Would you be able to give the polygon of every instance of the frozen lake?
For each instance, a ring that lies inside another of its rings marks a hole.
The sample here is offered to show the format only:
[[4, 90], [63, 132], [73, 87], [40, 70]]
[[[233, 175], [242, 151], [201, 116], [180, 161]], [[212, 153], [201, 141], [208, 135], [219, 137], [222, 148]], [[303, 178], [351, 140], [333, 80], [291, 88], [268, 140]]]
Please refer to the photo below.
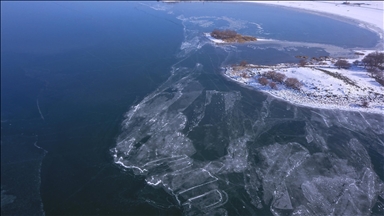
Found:
[[[279, 63], [299, 62], [295, 56], [324, 56], [351, 55], [351, 49], [358, 48], [374, 49], [380, 39], [375, 33], [351, 23], [299, 11], [257, 4], [236, 3], [76, 2], [7, 2], [2, 5], [2, 103], [1, 107], [2, 133], [2, 214], [91, 214], [156, 215], [161, 214], [208, 215], [356, 215], [383, 214], [384, 115], [334, 110], [327, 110], [296, 106], [229, 81], [222, 76], [221, 68], [245, 60], [250, 63], [269, 65]], [[263, 39], [260, 43], [216, 45], [204, 35], [215, 29], [234, 29], [239, 33]]]

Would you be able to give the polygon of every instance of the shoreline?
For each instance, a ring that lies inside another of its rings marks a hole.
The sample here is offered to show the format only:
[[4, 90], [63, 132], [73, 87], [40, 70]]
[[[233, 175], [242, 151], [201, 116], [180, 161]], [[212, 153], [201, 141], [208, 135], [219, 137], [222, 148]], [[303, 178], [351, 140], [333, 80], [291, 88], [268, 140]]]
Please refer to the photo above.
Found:
[[[300, 106], [311, 107], [323, 109], [337, 109], [341, 110], [384, 114], [384, 87], [378, 83], [369, 75], [367, 70], [361, 66], [356, 65], [351, 67], [353, 69], [343, 69], [337, 68], [333, 65], [339, 58], [328, 57], [329, 59], [325, 61], [313, 62], [306, 66], [299, 66], [299, 64], [287, 64], [283, 63], [272, 66], [247, 64], [242, 66], [226, 66], [222, 75], [228, 79], [242, 85], [244, 87], [259, 91], [286, 102]], [[328, 17], [334, 19], [344, 21], [367, 29], [376, 33], [382, 40], [384, 35], [383, 16], [384, 2], [361, 1], [348, 4], [341, 4], [345, 1], [315, 1], [242, 1], [246, 3], [256, 3], [293, 9]], [[267, 84], [262, 85], [258, 80], [268, 71], [282, 72], [287, 77], [292, 76], [300, 81], [304, 88], [299, 90], [290, 89], [282, 83], [276, 83], [276, 90], [267, 85], [274, 81], [268, 80]], [[371, 52], [375, 51], [384, 52], [384, 42], [380, 39], [377, 44], [369, 50], [363, 50], [356, 48], [355, 53], [363, 51], [364, 55], [356, 55], [346, 60], [352, 65], [355, 60], [361, 61], [364, 56]], [[217, 44], [226, 42], [212, 40], [212, 38], [207, 38]], [[353, 80], [352, 84], [342, 79]], [[356, 4], [362, 4], [357, 7]]]
[[[373, 1], [360, 1], [352, 2], [348, 5], [349, 4], [341, 4], [345, 1], [243, 1], [241, 2], [250, 3], [262, 4], [281, 7], [292, 9], [295, 9], [328, 17], [335, 19], [341, 19], [345, 21], [349, 20], [351, 23], [375, 32], [379, 36], [380, 40], [384, 38], [384, 22], [383, 18], [384, 12], [384, 2], [380, 1], [379, 2]], [[384, 42], [380, 41], [376, 44], [375, 48], [379, 48], [384, 49]], [[364, 6], [358, 6], [354, 4], [360, 3]]]
[[[245, 87], [262, 92], [295, 105], [325, 109], [334, 109], [382, 114], [384, 114], [384, 86], [380, 85], [375, 79], [369, 76], [367, 70], [360, 65], [354, 65], [347, 69], [339, 69], [333, 65], [337, 58], [326, 57], [326, 59], [311, 60], [306, 66], [300, 66], [299, 64], [283, 63], [271, 66], [250, 64], [239, 66], [228, 66], [224, 68], [223, 76], [230, 80], [240, 84]], [[302, 86], [298, 89], [293, 89], [286, 86], [283, 81], [278, 82], [265, 76], [270, 70], [284, 75], [285, 79], [290, 78], [294, 78], [298, 80]], [[352, 59], [345, 59], [351, 64], [356, 60], [362, 61], [363, 56], [359, 54], [359, 57]], [[259, 81], [262, 77], [267, 78], [263, 84]], [[373, 51], [371, 50], [365, 50], [364, 56]], [[269, 84], [273, 83], [273, 87]]]

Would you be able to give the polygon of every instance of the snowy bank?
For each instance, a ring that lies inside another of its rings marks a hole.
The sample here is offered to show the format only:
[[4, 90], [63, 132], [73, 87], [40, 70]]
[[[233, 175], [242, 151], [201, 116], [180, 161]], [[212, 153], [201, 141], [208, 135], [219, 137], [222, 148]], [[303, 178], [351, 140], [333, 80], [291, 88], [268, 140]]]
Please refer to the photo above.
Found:
[[[280, 64], [273, 66], [256, 65], [250, 64], [242, 66], [227, 67], [224, 73], [225, 76], [232, 80], [261, 91], [294, 104], [299, 105], [319, 108], [348, 110], [384, 114], [384, 87], [368, 74], [364, 67], [355, 65], [348, 69], [339, 69], [333, 65], [337, 60], [329, 57], [322, 57], [324, 58], [311, 59], [307, 65], [301, 67], [297, 64]], [[285, 75], [286, 78], [296, 78], [302, 85], [299, 91], [286, 87], [283, 83], [274, 82], [275, 88], [273, 88], [269, 85], [272, 81], [268, 79], [268, 84], [262, 85], [258, 80], [269, 71], [274, 71]], [[350, 63], [362, 59], [365, 55], [356, 55], [356, 59], [346, 59]], [[367, 54], [373, 51], [358, 51], [361, 53]]]
[[382, 1], [349, 1], [349, 4], [342, 4], [346, 1], [246, 1], [246, 2], [267, 4], [272, 5], [288, 7], [301, 9], [316, 12], [320, 12], [325, 15], [329, 14], [333, 16], [339, 16], [343, 17], [357, 21], [359, 26], [367, 28], [376, 32], [382, 39], [384, 34], [384, 23], [383, 18], [384, 12], [383, 8], [384, 2]]
[[204, 34], [208, 39], [217, 44], [226, 43], [226, 42], [220, 39], [217, 39], [211, 36], [210, 33], [204, 33]]

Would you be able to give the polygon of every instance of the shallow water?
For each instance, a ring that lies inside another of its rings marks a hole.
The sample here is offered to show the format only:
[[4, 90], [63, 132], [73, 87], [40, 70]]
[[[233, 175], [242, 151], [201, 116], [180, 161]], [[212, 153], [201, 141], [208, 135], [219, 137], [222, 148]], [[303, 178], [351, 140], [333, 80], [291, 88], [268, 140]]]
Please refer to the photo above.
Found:
[[[105, 3], [101, 2], [37, 3], [15, 3], [2, 4], [2, 45], [2, 124], [2, 186], [2, 214], [182, 214], [234, 214], [249, 215], [315, 214], [367, 215], [372, 210], [378, 214], [383, 214], [383, 197], [377, 197], [383, 189], [383, 171], [384, 116], [378, 115], [298, 107], [228, 81], [221, 74], [221, 66], [245, 60], [257, 64], [270, 64], [299, 61], [293, 56], [350, 55], [349, 48], [369, 48], [376, 45], [378, 38], [374, 33], [347, 23], [296, 11], [245, 3], [184, 3], [178, 4], [127, 2]], [[276, 41], [238, 45], [214, 45], [203, 35], [214, 28], [231, 28], [241, 33]]]

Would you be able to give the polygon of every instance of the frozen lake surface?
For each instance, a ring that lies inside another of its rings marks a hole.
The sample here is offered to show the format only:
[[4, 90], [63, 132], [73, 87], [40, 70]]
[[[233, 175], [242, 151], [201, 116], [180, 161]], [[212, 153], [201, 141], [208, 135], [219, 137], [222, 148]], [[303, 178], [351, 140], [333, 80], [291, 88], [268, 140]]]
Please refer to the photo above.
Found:
[[[222, 74], [222, 67], [238, 63], [243, 60], [253, 64], [270, 65], [281, 63], [298, 63], [296, 56], [352, 56], [352, 49], [375, 49], [380, 39], [376, 33], [350, 22], [284, 8], [248, 3], [206, 3], [190, 2], [182, 3], [130, 2], [47, 2], [35, 3], [9, 2], [2, 5], [2, 160], [2, 214], [42, 214], [184, 215], [356, 215], [383, 214], [384, 186], [384, 116], [380, 114], [316, 108], [297, 106], [258, 91], [246, 88], [226, 79]], [[215, 29], [230, 28], [242, 34], [258, 37], [260, 41], [247, 44], [214, 44], [205, 34]]]

